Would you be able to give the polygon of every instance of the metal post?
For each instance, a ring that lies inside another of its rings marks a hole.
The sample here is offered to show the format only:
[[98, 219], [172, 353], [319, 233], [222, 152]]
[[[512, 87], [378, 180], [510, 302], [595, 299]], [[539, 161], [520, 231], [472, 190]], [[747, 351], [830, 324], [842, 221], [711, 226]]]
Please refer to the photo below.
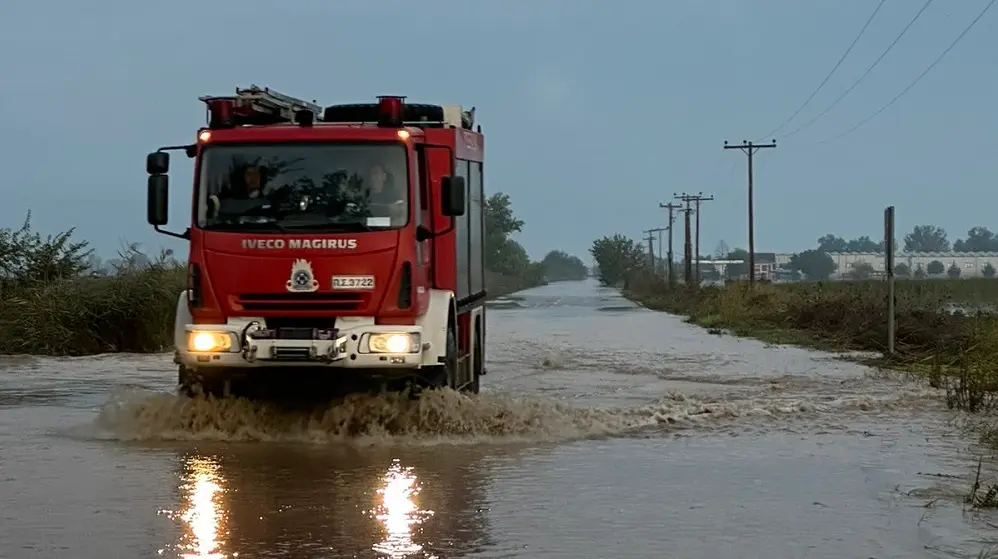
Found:
[[885, 209], [884, 218], [885, 231], [884, 240], [885, 262], [885, 270], [887, 282], [887, 352], [890, 356], [895, 354], [896, 327], [895, 294], [894, 251], [894, 243], [895, 233], [894, 229], [895, 215], [895, 206], [889, 206]]

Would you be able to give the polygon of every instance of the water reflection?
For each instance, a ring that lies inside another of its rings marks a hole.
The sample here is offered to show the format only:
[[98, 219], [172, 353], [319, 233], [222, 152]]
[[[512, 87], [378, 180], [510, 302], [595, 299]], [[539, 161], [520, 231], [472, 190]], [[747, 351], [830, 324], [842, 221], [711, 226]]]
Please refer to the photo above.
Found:
[[186, 528], [181, 547], [184, 559], [221, 559], [226, 556], [221, 552], [223, 526], [226, 520], [221, 501], [224, 482], [220, 474], [218, 463], [214, 459], [203, 457], [190, 457], [185, 460], [185, 481], [181, 488], [184, 493], [186, 509], [179, 515]]
[[480, 460], [489, 451], [464, 448], [405, 449], [357, 449], [268, 444], [231, 446], [222, 444], [208, 454], [209, 445], [202, 445], [199, 452], [180, 456], [177, 478], [183, 479], [175, 512], [167, 513], [182, 531], [172, 547], [160, 556], [211, 559], [251, 557], [309, 559], [341, 557], [396, 559], [457, 559], [491, 544], [483, 502], [485, 495]]
[[421, 551], [422, 547], [413, 540], [414, 529], [427, 518], [433, 515], [433, 511], [421, 510], [414, 499], [420, 492], [419, 484], [412, 467], [403, 467], [399, 459], [395, 459], [383, 478], [383, 486], [377, 490], [381, 502], [372, 512], [375, 518], [383, 524], [386, 533], [384, 539], [373, 546], [375, 551], [393, 559], [401, 559]]

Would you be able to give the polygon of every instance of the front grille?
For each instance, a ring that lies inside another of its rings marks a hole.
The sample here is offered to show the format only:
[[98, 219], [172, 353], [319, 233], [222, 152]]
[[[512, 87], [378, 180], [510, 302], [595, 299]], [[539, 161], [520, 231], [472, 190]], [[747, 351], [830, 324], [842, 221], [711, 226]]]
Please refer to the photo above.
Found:
[[350, 311], [361, 308], [365, 302], [363, 293], [288, 293], [244, 293], [235, 297], [234, 306], [245, 311]]

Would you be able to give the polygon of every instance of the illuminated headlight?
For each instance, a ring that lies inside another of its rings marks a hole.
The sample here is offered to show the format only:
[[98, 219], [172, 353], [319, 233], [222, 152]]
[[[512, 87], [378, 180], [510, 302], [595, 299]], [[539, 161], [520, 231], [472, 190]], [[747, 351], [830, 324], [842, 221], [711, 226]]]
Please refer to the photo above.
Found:
[[235, 335], [229, 332], [205, 331], [196, 331], [192, 332], [188, 332], [188, 350], [196, 352], [226, 352], [231, 350], [235, 345]]
[[367, 348], [370, 353], [417, 353], [420, 349], [420, 340], [418, 334], [402, 333], [383, 333], [381, 334], [369, 334], [367, 338]]

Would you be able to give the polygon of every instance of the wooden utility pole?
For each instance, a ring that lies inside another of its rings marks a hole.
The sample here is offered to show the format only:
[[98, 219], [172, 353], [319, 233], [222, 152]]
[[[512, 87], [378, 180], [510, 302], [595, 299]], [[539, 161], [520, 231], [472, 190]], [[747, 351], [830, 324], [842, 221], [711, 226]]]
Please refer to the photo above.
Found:
[[[657, 273], [657, 263], [655, 255], [653, 242], [655, 238], [654, 234], [659, 233], [659, 241], [661, 237], [660, 233], [666, 229], [664, 228], [652, 228], [644, 231], [647, 235], [644, 240], [648, 241], [650, 260], [651, 258], [651, 269]], [[659, 257], [661, 257], [660, 253]]]
[[667, 229], [668, 233], [668, 260], [667, 264], [668, 268], [668, 278], [671, 285], [674, 280], [673, 261], [674, 261], [673, 248], [673, 226], [675, 219], [674, 210], [682, 209], [682, 205], [671, 202], [667, 204], [659, 203], [660, 208], [667, 209], [668, 213]]
[[896, 329], [895, 294], [894, 248], [895, 228], [895, 208], [893, 205], [885, 208], [884, 222], [885, 226], [884, 244], [885, 252], [885, 271], [888, 284], [887, 293], [887, 351], [890, 356], [895, 354]]
[[693, 210], [695, 213], [695, 238], [693, 251], [695, 263], [694, 279], [699, 285], [700, 275], [700, 252], [699, 248], [700, 232], [700, 206], [702, 202], [714, 200], [713, 194], [705, 197], [701, 191], [695, 195], [684, 193], [676, 197], [686, 203], [687, 212], [690, 212], [690, 202], [694, 204]]
[[692, 252], [691, 219], [691, 215], [693, 210], [691, 206], [692, 198], [685, 193], [680, 194], [674, 194], [674, 198], [684, 202], [685, 206], [683, 209], [684, 217], [684, 230], [685, 234], [684, 241], [684, 281], [687, 285], [691, 285], [693, 281]]
[[644, 230], [643, 232], [647, 236], [642, 239], [648, 242], [649, 264], [654, 270], [655, 258], [653, 241], [654, 239], [652, 230]]
[[723, 149], [740, 149], [748, 156], [748, 209], [749, 261], [748, 265], [749, 278], [750, 284], [754, 284], [755, 278], [755, 254], [754, 231], [754, 212], [753, 189], [753, 156], [759, 149], [768, 148], [777, 148], [775, 138], [771, 143], [765, 144], [758, 144], [748, 141], [743, 141], [743, 145], [728, 145], [728, 141], [724, 141]]

